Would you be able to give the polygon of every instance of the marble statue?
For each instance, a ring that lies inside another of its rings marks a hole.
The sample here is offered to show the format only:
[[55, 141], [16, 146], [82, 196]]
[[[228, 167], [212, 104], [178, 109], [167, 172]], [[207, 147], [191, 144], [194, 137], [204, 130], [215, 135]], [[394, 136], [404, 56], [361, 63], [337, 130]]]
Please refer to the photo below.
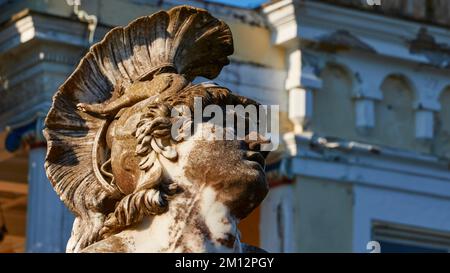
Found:
[[[225, 88], [210, 82], [193, 84], [195, 77], [215, 78], [229, 61], [228, 57], [234, 51], [231, 31], [225, 23], [211, 16], [207, 11], [187, 6], [181, 6], [136, 19], [125, 27], [114, 28], [98, 43], [92, 46], [73, 73], [54, 95], [53, 104], [47, 116], [44, 134], [49, 145], [45, 165], [47, 174], [56, 192], [76, 217], [66, 252], [245, 252], [258, 250], [240, 242], [237, 224], [262, 202], [268, 190], [264, 170], [264, 160], [266, 153], [259, 150], [263, 138], [222, 140], [195, 137], [216, 131], [215, 123], [203, 118], [190, 135], [192, 119], [183, 115], [173, 116], [172, 111], [178, 104], [193, 110], [195, 98], [201, 98], [203, 108], [209, 105], [259, 105], [254, 101], [234, 94]], [[174, 124], [180, 124], [177, 137], [171, 133]], [[234, 129], [223, 126], [223, 134], [233, 134]]]

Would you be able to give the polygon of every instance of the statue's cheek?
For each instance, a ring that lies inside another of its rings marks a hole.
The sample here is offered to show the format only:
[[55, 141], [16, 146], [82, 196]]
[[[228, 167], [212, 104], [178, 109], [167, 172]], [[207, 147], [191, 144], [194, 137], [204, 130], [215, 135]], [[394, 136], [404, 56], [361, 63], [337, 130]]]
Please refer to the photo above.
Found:
[[125, 195], [133, 193], [136, 187], [136, 183], [139, 169], [134, 151], [133, 149], [132, 151], [125, 149], [119, 148], [115, 148], [114, 144], [111, 155], [112, 159], [111, 162], [112, 170], [115, 180], [115, 182], [120, 191]]

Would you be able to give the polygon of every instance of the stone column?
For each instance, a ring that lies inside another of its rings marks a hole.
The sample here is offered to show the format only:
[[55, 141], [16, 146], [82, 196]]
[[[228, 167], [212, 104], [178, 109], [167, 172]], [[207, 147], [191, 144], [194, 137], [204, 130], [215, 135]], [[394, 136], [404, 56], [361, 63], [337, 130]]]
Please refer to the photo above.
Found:
[[[74, 218], [72, 214], [62, 202], [54, 191], [45, 173], [44, 165], [46, 153], [46, 144], [41, 133], [42, 131], [43, 118], [40, 117], [28, 123], [17, 126], [10, 130], [9, 139], [10, 143], [22, 143], [21, 147], [9, 147], [10, 151], [16, 148], [27, 148], [29, 152], [28, 183], [29, 187], [28, 194], [27, 216], [26, 249], [27, 252], [65, 252], [66, 244], [70, 234]], [[17, 139], [11, 139], [12, 136]]]
[[46, 151], [46, 146], [37, 146], [30, 149], [29, 156], [29, 188], [27, 214], [27, 231], [26, 252], [65, 252], [65, 247], [71, 232], [72, 224], [74, 219], [72, 214], [62, 202], [54, 191], [46, 176], [44, 166]]
[[[435, 123], [434, 125], [435, 119], [435, 113], [441, 111], [441, 106], [437, 100], [430, 99], [430, 97], [423, 97], [418, 99], [414, 102], [413, 107], [415, 111], [415, 135], [417, 140], [427, 142], [432, 141], [434, 137]], [[424, 89], [428, 86], [420, 86]], [[441, 88], [436, 88], [437, 90], [441, 90]]]
[[259, 225], [261, 236], [260, 246], [267, 251], [274, 253], [280, 252], [285, 253], [297, 252], [295, 233], [296, 234], [294, 223], [295, 216], [294, 205], [293, 185], [278, 185], [280, 186], [271, 187], [269, 193], [261, 204], [261, 213], [264, 214]]
[[317, 76], [315, 70], [318, 69], [303, 61], [301, 49], [296, 48], [289, 51], [288, 56], [288, 75], [285, 86], [289, 93], [289, 118], [292, 122], [294, 126], [294, 133], [302, 133], [308, 126], [313, 114], [313, 93], [322, 87], [322, 81]]
[[356, 124], [355, 125], [358, 132], [365, 135], [369, 133], [375, 126], [375, 104], [376, 98], [369, 97], [365, 96], [355, 98], [355, 120]]
[[381, 86], [381, 84], [386, 75], [376, 71], [371, 71], [363, 75], [353, 71], [360, 71], [364, 69], [354, 64], [351, 68], [353, 75], [353, 83], [352, 98], [354, 102], [355, 127], [359, 134], [365, 135], [369, 135], [376, 125], [376, 103], [384, 98], [380, 89], [376, 87]]
[[416, 124], [415, 129], [416, 137], [417, 139], [427, 141], [433, 139], [434, 135], [434, 110], [430, 109], [416, 109], [415, 116], [415, 122]]

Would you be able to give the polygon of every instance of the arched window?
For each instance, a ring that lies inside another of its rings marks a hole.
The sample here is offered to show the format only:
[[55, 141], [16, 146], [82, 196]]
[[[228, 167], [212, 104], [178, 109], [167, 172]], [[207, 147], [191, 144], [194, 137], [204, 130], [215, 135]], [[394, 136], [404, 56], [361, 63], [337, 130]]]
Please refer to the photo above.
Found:
[[450, 158], [450, 85], [442, 92], [439, 100], [441, 107], [440, 111], [436, 112], [435, 117], [435, 139], [433, 143], [432, 153], [449, 158]]
[[355, 134], [354, 109], [354, 103], [352, 99], [352, 79], [349, 72], [339, 65], [329, 65], [322, 71], [321, 76], [323, 83], [322, 89], [314, 93], [313, 100], [313, 115], [311, 125], [311, 130], [319, 135], [337, 137], [347, 139], [353, 139]]
[[377, 102], [375, 109], [375, 114], [376, 122], [375, 127], [371, 136], [373, 142], [382, 145], [397, 148], [415, 150], [417, 145], [415, 137], [415, 115], [413, 107], [413, 103], [414, 95], [412, 86], [405, 77], [398, 75], [391, 75], [386, 77], [381, 86], [381, 90], [383, 95], [383, 99]]

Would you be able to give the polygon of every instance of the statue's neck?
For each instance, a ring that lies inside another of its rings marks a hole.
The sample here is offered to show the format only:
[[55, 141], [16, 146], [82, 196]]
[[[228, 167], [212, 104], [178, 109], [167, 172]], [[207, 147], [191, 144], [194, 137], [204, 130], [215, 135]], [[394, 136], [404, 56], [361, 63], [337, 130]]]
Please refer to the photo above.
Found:
[[132, 247], [131, 251], [140, 252], [242, 252], [237, 225], [238, 221], [234, 217], [230, 215], [228, 208], [223, 204], [216, 200], [216, 193], [211, 187], [202, 187], [195, 192], [190, 191], [187, 189], [182, 193], [176, 196], [169, 204], [169, 210], [165, 214], [145, 218], [136, 228], [126, 230], [116, 235], [125, 238], [127, 242], [131, 242]]

